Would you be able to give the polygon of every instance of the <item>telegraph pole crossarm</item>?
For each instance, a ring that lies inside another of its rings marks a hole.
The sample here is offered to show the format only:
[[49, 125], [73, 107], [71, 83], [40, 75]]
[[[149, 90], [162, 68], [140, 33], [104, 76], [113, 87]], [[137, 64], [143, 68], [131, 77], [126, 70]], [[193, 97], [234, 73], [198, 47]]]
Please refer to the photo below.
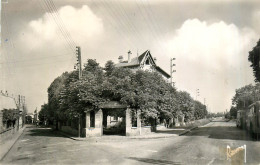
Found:
[[170, 74], [171, 78], [170, 76], [171, 81], [171, 85], [173, 85], [172, 76], [173, 73], [177, 71], [175, 70], [173, 70], [173, 66], [175, 66], [177, 65], [172, 62], [177, 59], [175, 58], [171, 58], [170, 61]]

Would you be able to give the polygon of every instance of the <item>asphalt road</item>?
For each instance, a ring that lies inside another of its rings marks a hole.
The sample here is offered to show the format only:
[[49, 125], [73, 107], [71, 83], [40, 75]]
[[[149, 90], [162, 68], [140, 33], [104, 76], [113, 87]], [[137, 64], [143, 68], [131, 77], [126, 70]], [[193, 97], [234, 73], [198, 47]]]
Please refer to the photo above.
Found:
[[260, 142], [251, 138], [246, 132], [235, 127], [235, 122], [224, 122], [219, 120], [194, 130], [189, 133], [182, 136], [177, 136], [169, 138], [153, 139], [133, 139], [117, 138], [118, 141], [105, 141], [99, 142], [93, 141], [76, 141], [65, 137], [50, 129], [33, 127], [27, 128], [6, 156], [2, 161], [1, 164], [231, 164], [231, 160], [226, 160], [226, 148], [228, 144], [233, 149], [243, 145], [247, 145], [247, 164], [260, 164]]

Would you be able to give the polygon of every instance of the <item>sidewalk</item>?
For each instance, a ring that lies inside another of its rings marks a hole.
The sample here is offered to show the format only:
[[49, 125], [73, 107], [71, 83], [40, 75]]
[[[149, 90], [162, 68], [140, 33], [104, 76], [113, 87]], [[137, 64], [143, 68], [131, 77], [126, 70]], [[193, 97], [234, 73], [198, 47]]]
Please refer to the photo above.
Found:
[[171, 129], [171, 128], [164, 130], [160, 130], [156, 132], [153, 132], [149, 134], [136, 136], [129, 136], [111, 135], [107, 135], [99, 137], [84, 137], [80, 138], [78, 137], [74, 137], [64, 132], [58, 131], [60, 134], [74, 140], [79, 141], [97, 142], [106, 141], [116, 141], [135, 140], [139, 140], [152, 139], [167, 138], [179, 136], [183, 135], [189, 132], [194, 129], [199, 128], [197, 127], [198, 126], [187, 129], [179, 128]]
[[26, 127], [25, 125], [23, 128], [22, 128], [17, 132], [16, 132], [12, 138], [1, 144], [0, 155], [0, 161], [2, 160], [12, 147], [15, 143], [17, 140], [21, 135]]

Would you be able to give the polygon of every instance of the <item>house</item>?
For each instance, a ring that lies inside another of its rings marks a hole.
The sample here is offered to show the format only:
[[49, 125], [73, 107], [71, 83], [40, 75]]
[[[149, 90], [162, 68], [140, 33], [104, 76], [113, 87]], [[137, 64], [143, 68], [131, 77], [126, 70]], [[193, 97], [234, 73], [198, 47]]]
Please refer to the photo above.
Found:
[[168, 81], [168, 80], [170, 77], [170, 75], [160, 67], [156, 64], [156, 58], [153, 58], [149, 50], [146, 50], [145, 52], [138, 56], [133, 58], [131, 58], [131, 51], [128, 52], [128, 60], [126, 61], [124, 61], [123, 56], [119, 56], [119, 63], [118, 63], [114, 66], [118, 67], [129, 68], [133, 70], [134, 71], [136, 71], [140, 69], [149, 71], [154, 72], [154, 71], [157, 72], [162, 75], [163, 78]]
[[[141, 110], [139, 109], [136, 110], [130, 109], [130, 107], [126, 105], [123, 105], [117, 101], [110, 101], [105, 103], [95, 110], [91, 109], [85, 111], [85, 116], [83, 117], [83, 121], [85, 124], [84, 129], [78, 134], [84, 134], [86, 137], [107, 135], [114, 134], [132, 136], [151, 133], [156, 125], [146, 126], [142, 126], [141, 121]], [[148, 49], [143, 53], [135, 57], [131, 58], [131, 51], [128, 52], [128, 59], [124, 61], [123, 57], [119, 55], [119, 63], [115, 64], [115, 67], [122, 68], [128, 68], [135, 72], [139, 70], [144, 70], [152, 72], [156, 72], [160, 74], [167, 81], [172, 77], [159, 66], [156, 63], [156, 58], [152, 57], [151, 53]], [[77, 130], [73, 131], [66, 125], [59, 127], [63, 131], [72, 133], [77, 135]]]

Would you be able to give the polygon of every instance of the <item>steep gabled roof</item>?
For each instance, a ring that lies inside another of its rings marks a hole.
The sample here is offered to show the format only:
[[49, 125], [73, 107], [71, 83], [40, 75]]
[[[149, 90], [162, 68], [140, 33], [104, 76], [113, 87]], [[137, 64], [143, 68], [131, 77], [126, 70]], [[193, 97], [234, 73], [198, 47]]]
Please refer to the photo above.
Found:
[[120, 63], [118, 63], [114, 66], [119, 67], [130, 67], [128, 68], [133, 67], [140, 66], [141, 63], [148, 53], [149, 56], [151, 56], [151, 59], [154, 65], [155, 65], [155, 69], [159, 72], [163, 74], [165, 77], [170, 78], [170, 75], [161, 68], [158, 66], [156, 64], [154, 60], [151, 55], [149, 50], [146, 50], [146, 51], [137, 57], [132, 58], [130, 62], [128, 64], [128, 61], [124, 61]]
[[164, 75], [165, 77], [170, 78], [170, 75], [161, 68], [158, 66], [156, 66], [156, 69]]
[[146, 51], [137, 57], [132, 58], [130, 62], [128, 64], [128, 61], [124, 61], [120, 63], [118, 63], [114, 66], [119, 67], [126, 67], [139, 66], [141, 61], [142, 61], [146, 54], [149, 53], [149, 50], [146, 50]]

